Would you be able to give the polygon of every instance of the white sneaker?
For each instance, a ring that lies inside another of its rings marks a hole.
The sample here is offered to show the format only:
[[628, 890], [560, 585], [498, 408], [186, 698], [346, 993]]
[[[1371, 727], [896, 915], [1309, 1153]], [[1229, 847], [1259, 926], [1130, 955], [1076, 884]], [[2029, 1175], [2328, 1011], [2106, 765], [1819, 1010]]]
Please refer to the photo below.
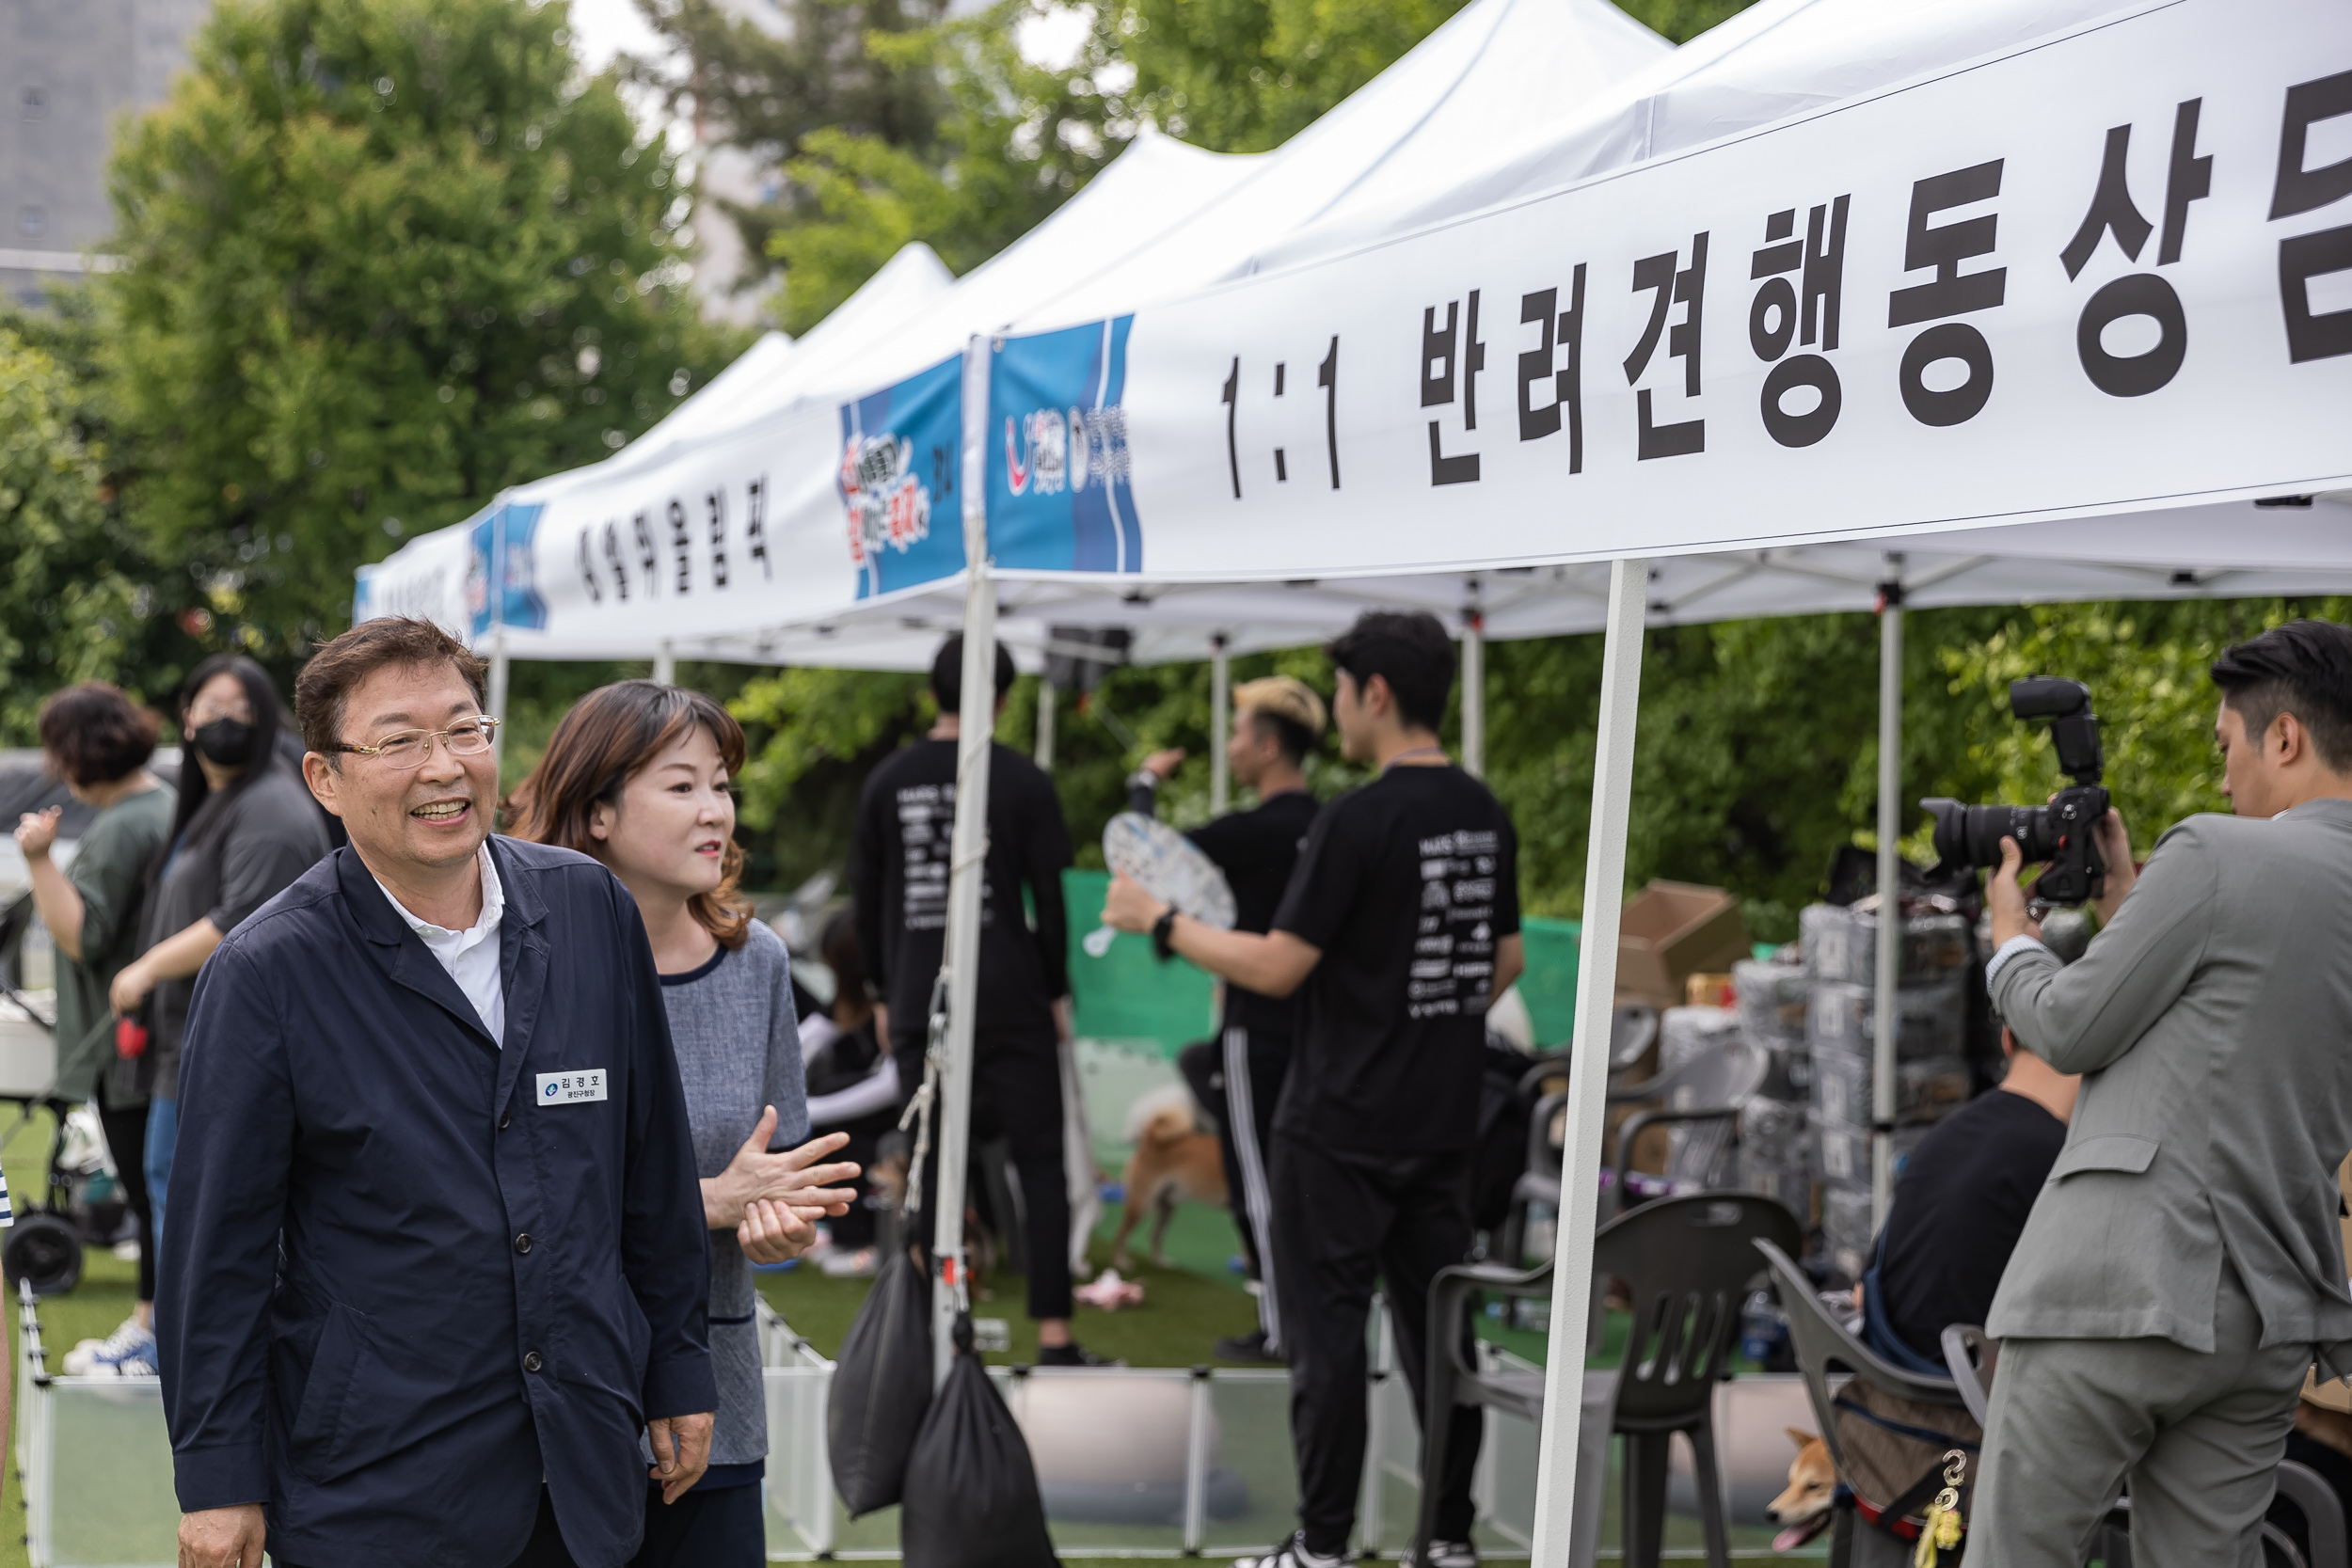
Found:
[[[127, 1320], [103, 1340], [84, 1340], [63, 1357], [63, 1371], [72, 1376], [153, 1375], [156, 1341], [152, 1331], [132, 1319]], [[122, 1364], [136, 1357], [144, 1362], [146, 1373], [122, 1373]]]
[[1232, 1568], [1339, 1568], [1343, 1560], [1341, 1556], [1324, 1556], [1311, 1553], [1305, 1545], [1302, 1532], [1295, 1532], [1291, 1539], [1269, 1554], [1255, 1558], [1236, 1559]]
[[818, 1265], [826, 1276], [835, 1278], [871, 1278], [878, 1273], [878, 1258], [876, 1248], [866, 1247], [849, 1252], [836, 1249], [821, 1258]]
[[1405, 1568], [1479, 1568], [1479, 1560], [1476, 1548], [1470, 1543], [1432, 1540], [1423, 1552], [1416, 1554], [1408, 1550], [1404, 1560]]

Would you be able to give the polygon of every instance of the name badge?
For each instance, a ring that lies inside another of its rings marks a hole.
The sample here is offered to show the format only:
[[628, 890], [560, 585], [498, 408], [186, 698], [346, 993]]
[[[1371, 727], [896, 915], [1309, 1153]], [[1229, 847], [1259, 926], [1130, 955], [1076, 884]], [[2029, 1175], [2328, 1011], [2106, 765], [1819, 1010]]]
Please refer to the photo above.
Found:
[[562, 1073], [544, 1073], [537, 1075], [537, 1102], [542, 1105], [562, 1105], [604, 1101], [607, 1098], [606, 1072], [601, 1069]]

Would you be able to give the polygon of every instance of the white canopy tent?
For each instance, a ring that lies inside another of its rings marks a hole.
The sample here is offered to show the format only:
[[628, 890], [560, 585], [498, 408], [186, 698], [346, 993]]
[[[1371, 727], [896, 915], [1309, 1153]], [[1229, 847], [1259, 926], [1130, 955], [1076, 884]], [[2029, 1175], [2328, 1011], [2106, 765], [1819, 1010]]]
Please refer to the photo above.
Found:
[[[1303, 223], [1375, 204], [1534, 128], [1564, 121], [1672, 50], [1604, 0], [1477, 0], [1369, 85], [1274, 153], [1226, 157], [1147, 133], [1036, 230], [952, 284], [927, 247], [915, 245], [787, 353], [763, 341], [756, 373], [737, 366], [613, 460], [511, 490], [479, 518], [418, 541], [361, 574], [361, 614], [398, 609], [432, 613], [522, 657], [697, 657], [905, 669], [928, 663], [937, 603], [892, 609], [896, 571], [844, 572], [841, 459], [850, 401], [925, 372], [929, 429], [899, 443], [924, 490], [918, 521], [900, 520], [878, 556], [938, 578], [963, 564], [957, 532], [929, 533], [931, 502], [947, 505], [959, 433], [942, 373], [970, 338], [1096, 299], [1151, 300], [1202, 287], [1244, 263], [1253, 247]], [[1025, 663], [1045, 634], [1015, 627]], [[519, 589], [502, 597], [480, 590], [493, 576]], [[693, 560], [669, 571], [685, 537]], [[509, 516], [503, 531], [486, 525], [501, 507]]]
[[[2324, 279], [2352, 265], [2352, 165], [2314, 129], [2352, 113], [2352, 20], [2289, 4], [2230, 8], [2194, 1], [2042, 20], [1982, 53], [1983, 35], [1940, 24], [1954, 8], [1912, 7], [1917, 35], [1873, 38], [1880, 89], [1746, 132], [1716, 111], [1711, 143], [1592, 175], [1561, 190], [1308, 259], [1135, 317], [1121, 402], [1131, 498], [1152, 520], [1151, 566], [1089, 574], [985, 565], [963, 578], [968, 658], [983, 658], [1000, 582], [1021, 611], [1073, 616], [1088, 590], [1120, 598], [1103, 616], [1134, 622], [1180, 596], [1196, 629], [1216, 583], [1256, 582], [1248, 626], [1322, 594], [1343, 561], [1356, 577], [1439, 582], [1556, 567], [1555, 591], [1606, 560], [1605, 660], [1582, 972], [1602, 974], [1615, 951], [1642, 626], [1661, 594], [1684, 615], [1851, 607], [1876, 582], [1907, 580], [1910, 602], [2328, 590], [2352, 578], [2335, 503], [2252, 504], [2342, 491], [2352, 477], [2352, 328]], [[1698, 357], [1708, 224], [1752, 212], [1750, 347], [1728, 372], [1658, 379], [1656, 350]], [[1767, 388], [1798, 327], [1770, 286], [1828, 254], [1838, 263], [1813, 298], [1850, 291], [1843, 348], [1821, 317], [1808, 400]], [[1467, 385], [1483, 366], [1470, 284], [1518, 297], [1517, 405], [1481, 438]], [[1573, 1355], [1561, 1356], [1548, 1421], [1537, 1560], [1565, 1557], [1577, 1403]], [[1846, 47], [1850, 7], [1770, 5], [1747, 33], [1794, 77]], [[1596, 985], [1582, 996], [1568, 1169], [1592, 1169], [1598, 1145], [1609, 993]], [[997, 478], [992, 439], [1007, 397], [1003, 340], [975, 341], [964, 363], [966, 483]], [[1376, 370], [1339, 417], [1339, 388], [1281, 417], [1282, 365], [1328, 366], [1340, 337], [1368, 341]], [[1565, 1214], [1553, 1328], [1558, 1344], [1581, 1343], [1593, 1214]], [[1605, 277], [1630, 262], [1636, 303], [1571, 300], [1570, 269], [1606, 237]], [[1005, 555], [1023, 519], [993, 489], [970, 506], [971, 548]], [[1581, 417], [1595, 451], [1589, 472], [1568, 439], [1533, 459], [1509, 439], [1514, 414], [1522, 449]], [[1240, 343], [1267, 342], [1267, 403], [1239, 397]], [[2151, 247], [2155, 226], [2113, 198], [2137, 186], [2172, 238]], [[1628, 358], [1571, 386], [1583, 345]], [[1244, 482], [1242, 454], [1302, 453], [1297, 485], [1279, 454]], [[1882, 856], [1891, 858], [1897, 797], [1882, 789]], [[1674, 124], [1673, 105], [1643, 101], [1627, 119]], [[2016, 200], [1985, 212], [2007, 165]], [[1899, 618], [1889, 616], [1886, 672], [1898, 669]], [[1244, 416], [1267, 420], [1248, 450], [1235, 434]], [[1528, 595], [1529, 615], [1560, 614], [1555, 595]], [[2123, 125], [2153, 125], [2135, 162]], [[1778, 115], [1787, 99], [1756, 89], [1751, 101]], [[1704, 73], [1689, 90], [1723, 100]]]
[[[2352, 577], [2352, 550], [2335, 503], [2257, 510], [2256, 499], [2325, 495], [2352, 485], [2352, 17], [2311, 0], [2048, 5], [1769, 0], [1648, 77], [1453, 182], [1386, 209], [1340, 213], [1221, 287], [1063, 330], [976, 337], [898, 406], [912, 381], [838, 410], [853, 453], [935, 442], [931, 487], [901, 461], [891, 501], [961, 485], [961, 551], [911, 560], [926, 539], [868, 534], [905, 573], [871, 572], [861, 603], [795, 609], [709, 637], [707, 651], [907, 634], [961, 595], [970, 692], [983, 692], [999, 603], [1043, 625], [1091, 621], [1287, 641], [1354, 595], [1422, 593], [1454, 609], [1473, 580], [1488, 623], [1589, 629], [1599, 570], [1605, 657], [1581, 973], [1609, 974], [1616, 943], [1642, 626], [1656, 604], [1678, 618], [1851, 607], [1895, 569], [1911, 603], [2185, 594], [2325, 591]], [[964, 772], [951, 891], [950, 1141], [967, 1072], [985, 768]], [[1580, 1358], [1554, 1357], [1536, 1560], [1565, 1560]], [[1581, 998], [1567, 1169], [1596, 1167], [1610, 994], [1594, 985]], [[1582, 1343], [1594, 1213], [1564, 1213], [1552, 1329], [1561, 1346]], [[964, 724], [965, 762], [984, 756], [987, 713]]]

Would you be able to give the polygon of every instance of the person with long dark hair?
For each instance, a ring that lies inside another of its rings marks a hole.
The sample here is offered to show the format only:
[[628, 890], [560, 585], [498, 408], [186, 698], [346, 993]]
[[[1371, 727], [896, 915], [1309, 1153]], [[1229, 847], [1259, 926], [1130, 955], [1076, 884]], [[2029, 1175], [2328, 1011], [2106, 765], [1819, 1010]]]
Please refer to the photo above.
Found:
[[115, 974], [108, 992], [116, 1013], [142, 1019], [150, 1034], [140, 1086], [150, 1098], [144, 1169], [154, 1239], [160, 1248], [166, 1227], [168, 1181], [177, 1144], [180, 1054], [196, 974], [230, 932], [326, 854], [330, 847], [307, 787], [278, 755], [281, 699], [266, 671], [244, 655], [218, 654], [200, 661], [184, 684], [178, 713], [185, 747], [166, 850], [155, 871], [142, 928], [141, 952]]
[[843, 1213], [855, 1194], [825, 1184], [858, 1175], [855, 1164], [817, 1164], [849, 1141], [842, 1132], [809, 1141], [802, 1056], [787, 947], [737, 896], [744, 853], [734, 840], [735, 804], [729, 782], [745, 762], [746, 743], [738, 721], [704, 693], [638, 679], [598, 689], [576, 705], [558, 727], [539, 766], [513, 798], [516, 836], [581, 851], [604, 863], [635, 898], [659, 972], [698, 1164], [711, 1255], [707, 1305], [711, 1357], [720, 1393], [708, 1470], [666, 1509], [648, 1505], [638, 1568], [755, 1568], [766, 1559], [761, 1487], [767, 1447], [766, 1409], [750, 1262], [785, 1262], [808, 1249], [819, 1215]]
[[802, 1035], [808, 1086], [808, 1115], [812, 1131], [844, 1132], [849, 1140], [843, 1152], [865, 1171], [860, 1198], [830, 1227], [830, 1248], [817, 1261], [833, 1277], [869, 1277], [878, 1272], [875, 1168], [881, 1157], [881, 1140], [896, 1127], [915, 1083], [901, 1073], [880, 1024], [880, 1010], [866, 968], [853, 911], [844, 910], [832, 916], [819, 938], [819, 955], [834, 979], [834, 998], [829, 1009], [803, 1020]]
[[155, 1273], [152, 1214], [142, 1169], [149, 1111], [136, 1059], [118, 1055], [107, 989], [136, 945], [149, 870], [167, 839], [174, 798], [148, 768], [158, 733], [158, 721], [109, 683], [91, 681], [56, 691], [41, 706], [38, 725], [46, 765], [79, 802], [97, 808], [68, 870], [53, 855], [63, 808], [23, 815], [14, 834], [26, 861], [34, 906], [50, 931], [56, 950], [57, 1097], [93, 1101], [135, 1224], [139, 1252], [136, 1303], [132, 1316], [105, 1339], [86, 1341], [67, 1353], [64, 1369], [72, 1375], [153, 1375], [156, 1367], [153, 1313]]

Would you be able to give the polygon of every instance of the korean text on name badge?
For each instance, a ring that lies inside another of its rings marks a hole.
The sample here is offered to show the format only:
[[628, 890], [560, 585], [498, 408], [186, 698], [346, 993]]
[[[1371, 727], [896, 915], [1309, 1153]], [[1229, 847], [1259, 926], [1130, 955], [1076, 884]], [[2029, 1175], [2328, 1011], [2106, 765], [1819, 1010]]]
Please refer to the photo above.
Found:
[[585, 1069], [571, 1072], [537, 1074], [537, 1102], [543, 1105], [562, 1105], [601, 1101], [608, 1098], [605, 1069]]

